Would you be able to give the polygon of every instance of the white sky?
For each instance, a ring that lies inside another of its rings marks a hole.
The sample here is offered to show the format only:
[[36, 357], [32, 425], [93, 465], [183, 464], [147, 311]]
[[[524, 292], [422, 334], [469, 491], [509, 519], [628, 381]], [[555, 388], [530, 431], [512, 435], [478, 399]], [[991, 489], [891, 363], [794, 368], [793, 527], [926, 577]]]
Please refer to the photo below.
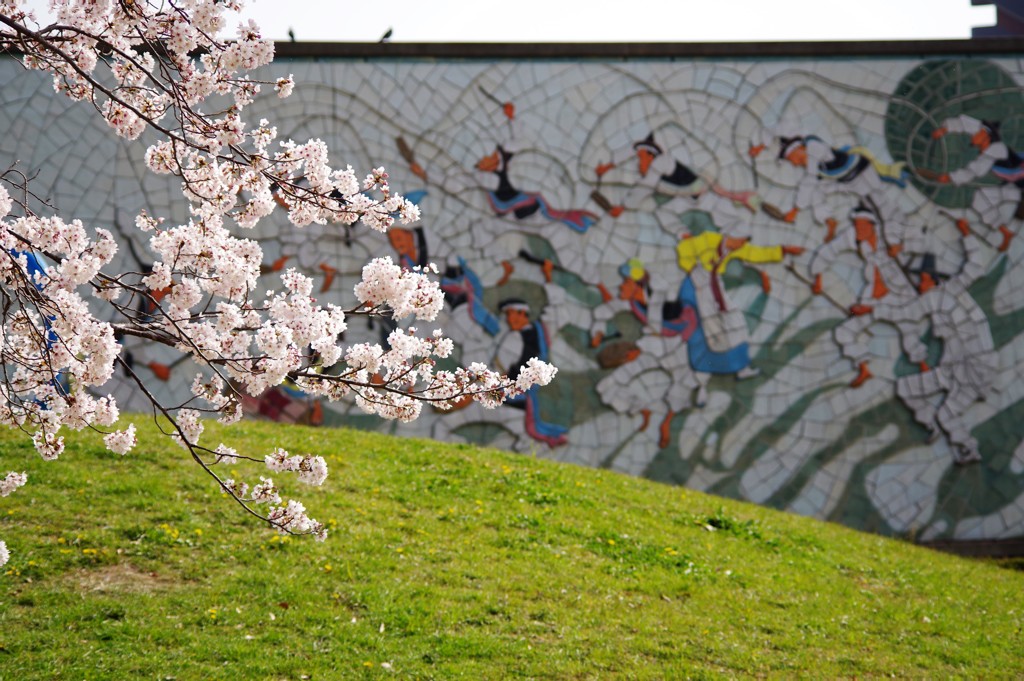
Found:
[[389, 27], [393, 29], [392, 42], [650, 42], [859, 40], [970, 38], [972, 26], [995, 24], [994, 6], [972, 7], [970, 0], [649, 0], [645, 2], [556, 0], [392, 0], [388, 2], [349, 0], [250, 0], [247, 12], [261, 27], [266, 37], [285, 40], [289, 26], [294, 29], [298, 41], [377, 41]]
[[[970, 0], [649, 0], [637, 3], [603, 0], [504, 0], [388, 0], [249, 0], [246, 16], [255, 19], [269, 39], [288, 40], [288, 28], [294, 29], [298, 41], [341, 41], [376, 42], [388, 28], [393, 28], [392, 42], [672, 42], [862, 40], [970, 38], [971, 27], [995, 24], [994, 6], [972, 7]], [[48, 0], [28, 0], [27, 6], [45, 10]]]

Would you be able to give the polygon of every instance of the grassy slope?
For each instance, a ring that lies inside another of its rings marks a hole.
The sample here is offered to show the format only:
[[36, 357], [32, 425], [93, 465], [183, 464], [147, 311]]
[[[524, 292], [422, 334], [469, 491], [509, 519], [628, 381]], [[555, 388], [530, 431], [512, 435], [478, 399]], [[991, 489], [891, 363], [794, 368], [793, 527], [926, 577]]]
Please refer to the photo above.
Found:
[[15, 553], [0, 583], [0, 678], [378, 678], [673, 678], [722, 675], [895, 676], [1024, 676], [1024, 574], [939, 554], [829, 525], [637, 479], [472, 448], [364, 434], [248, 423], [227, 433], [230, 442], [260, 453], [279, 443], [294, 452], [315, 451], [326, 455], [333, 472], [323, 489], [288, 487], [334, 529], [329, 541], [281, 540], [238, 512], [173, 445], [165, 445], [145, 426], [139, 451], [123, 459], [102, 451], [95, 436], [74, 437], [60, 462], [42, 463], [22, 437], [0, 430], [1, 470], [27, 470], [31, 483], [0, 503], [0, 535]]

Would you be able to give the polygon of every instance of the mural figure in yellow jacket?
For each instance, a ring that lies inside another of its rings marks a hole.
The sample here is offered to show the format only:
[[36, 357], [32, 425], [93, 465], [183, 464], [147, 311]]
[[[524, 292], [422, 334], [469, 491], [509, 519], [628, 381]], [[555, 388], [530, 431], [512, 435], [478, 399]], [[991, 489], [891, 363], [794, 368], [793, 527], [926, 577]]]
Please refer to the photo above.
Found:
[[665, 316], [662, 334], [667, 335], [681, 335], [687, 342], [689, 364], [694, 371], [703, 374], [733, 374], [738, 380], [758, 375], [759, 369], [751, 365], [748, 328], [743, 312], [732, 304], [727, 295], [722, 278], [728, 264], [734, 260], [749, 263], [780, 263], [784, 256], [800, 254], [803, 249], [795, 246], [760, 246], [749, 243], [749, 238], [728, 237], [714, 231], [706, 231], [696, 236], [684, 236], [677, 246], [678, 265], [687, 275], [679, 288], [679, 315]]

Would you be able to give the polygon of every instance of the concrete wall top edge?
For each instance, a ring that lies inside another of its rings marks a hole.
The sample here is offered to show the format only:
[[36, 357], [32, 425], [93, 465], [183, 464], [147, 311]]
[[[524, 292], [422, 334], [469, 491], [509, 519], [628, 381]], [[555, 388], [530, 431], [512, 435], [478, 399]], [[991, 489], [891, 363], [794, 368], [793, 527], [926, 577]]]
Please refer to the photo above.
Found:
[[[1024, 38], [1006, 38], [882, 41], [713, 42], [701, 43], [444, 43], [440, 42], [410, 43], [300, 42], [279, 41], [274, 44], [277, 58], [322, 59], [371, 59], [474, 60], [627, 59], [772, 58], [926, 57], [932, 55], [1013, 55], [1024, 52]], [[18, 54], [18, 50], [8, 50], [12, 54]]]
[[979, 55], [1012, 54], [1024, 51], [1024, 38], [993, 38], [982, 40], [960, 40], [804, 42], [720, 43], [378, 43], [276, 42], [276, 55], [282, 58], [319, 58], [364, 59], [373, 58], [494, 60], [499, 59], [668, 59], [714, 57], [758, 58], [771, 57], [837, 57], [876, 56]]

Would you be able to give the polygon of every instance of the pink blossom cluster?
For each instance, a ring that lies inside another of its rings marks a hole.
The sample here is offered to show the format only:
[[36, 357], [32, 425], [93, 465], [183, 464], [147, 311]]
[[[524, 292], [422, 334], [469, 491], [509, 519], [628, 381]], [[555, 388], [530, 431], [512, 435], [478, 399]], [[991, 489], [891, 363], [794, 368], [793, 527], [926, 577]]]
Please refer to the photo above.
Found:
[[299, 481], [316, 486], [322, 485], [328, 474], [326, 463], [323, 457], [310, 455], [302, 456], [289, 456], [288, 452], [278, 447], [264, 459], [268, 469], [275, 472], [289, 471], [290, 472], [297, 472]]
[[[0, 423], [26, 429], [43, 459], [56, 459], [65, 447], [61, 429], [101, 429], [107, 449], [125, 455], [136, 445], [135, 426], [112, 430], [120, 416], [113, 398], [98, 393], [119, 363], [148, 396], [144, 383], [119, 356], [118, 336], [133, 336], [172, 347], [190, 357], [198, 368], [188, 403], [164, 406], [151, 397], [154, 409], [171, 421], [170, 434], [232, 497], [281, 531], [326, 537], [323, 525], [309, 518], [299, 501], [283, 502], [272, 480], [262, 478], [254, 486], [217, 476], [214, 467], [243, 461], [262, 462], [273, 472], [294, 472], [302, 483], [323, 484], [328, 472], [323, 457], [276, 450], [263, 458], [247, 456], [222, 443], [212, 450], [202, 443], [204, 414], [232, 424], [243, 416], [241, 392], [256, 396], [288, 379], [312, 397], [353, 399], [362, 409], [386, 419], [413, 420], [427, 403], [446, 409], [470, 397], [490, 408], [552, 378], [556, 369], [534, 358], [514, 382], [478, 363], [452, 371], [435, 371], [435, 359], [448, 357], [455, 346], [439, 331], [419, 337], [415, 328], [393, 330], [386, 349], [375, 344], [341, 345], [350, 315], [374, 315], [431, 322], [445, 304], [432, 267], [406, 270], [385, 257], [369, 261], [354, 289], [355, 305], [348, 310], [316, 302], [311, 278], [293, 269], [281, 275], [281, 290], [258, 297], [263, 252], [258, 242], [233, 235], [234, 228], [250, 229], [280, 206], [297, 229], [313, 223], [347, 229], [356, 224], [380, 231], [419, 219], [419, 208], [392, 191], [386, 170], [376, 167], [360, 181], [352, 167], [332, 167], [324, 141], [277, 140], [277, 130], [267, 119], [250, 128], [243, 114], [265, 84], [287, 98], [296, 86], [291, 76], [264, 83], [249, 73], [272, 62], [274, 49], [252, 22], [241, 23], [233, 39], [224, 39], [225, 12], [243, 9], [239, 0], [103, 0], [50, 2], [56, 21], [43, 27], [21, 8], [21, 0], [0, 0], [0, 46], [17, 46], [27, 67], [51, 73], [56, 90], [76, 100], [89, 100], [117, 135], [134, 140], [148, 127], [160, 137], [144, 153], [150, 171], [177, 177], [191, 212], [188, 223], [170, 226], [143, 210], [134, 221], [157, 258], [148, 272], [106, 272], [119, 246], [106, 229], [87, 230], [80, 221], [37, 216], [27, 200], [14, 200], [3, 182], [26, 189], [0, 174], [0, 287], [6, 302], [0, 334], [0, 360], [7, 370], [0, 384]], [[25, 482], [13, 472], [0, 486], [3, 497]], [[7, 559], [6, 546], [0, 541], [0, 564]]]
[[520, 370], [519, 375], [516, 380], [516, 390], [520, 392], [525, 392], [535, 385], [547, 385], [554, 377], [557, 372], [557, 368], [535, 357], [529, 360]]
[[23, 473], [12, 472], [8, 473], [6, 477], [2, 480], [0, 480], [0, 496], [5, 497], [11, 494], [13, 491], [22, 486], [27, 482], [27, 475]]
[[309, 517], [303, 504], [293, 499], [282, 505], [282, 500], [273, 480], [260, 476], [260, 482], [250, 488], [246, 483], [230, 479], [221, 481], [223, 489], [241, 502], [259, 505], [265, 504], [269, 507], [265, 518], [282, 533], [301, 534], [311, 534], [319, 541], [325, 541], [328, 532], [324, 524]]
[[[66, 222], [58, 217], [8, 216], [14, 204], [5, 188], [0, 187], [0, 286], [8, 302], [0, 332], [0, 360], [7, 369], [0, 385], [0, 423], [33, 431], [33, 440], [39, 453], [46, 459], [56, 459], [63, 451], [63, 438], [57, 435], [62, 426], [75, 430], [112, 425], [120, 416], [112, 397], [95, 397], [90, 390], [103, 386], [113, 373], [114, 362], [120, 350], [111, 325], [94, 317], [80, 293], [83, 286], [96, 281], [103, 266], [109, 263], [117, 249], [111, 234], [105, 230], [96, 230], [96, 238], [90, 239], [80, 221]], [[45, 255], [52, 265], [44, 265], [38, 254]]]
[[[27, 481], [27, 476], [23, 473], [9, 472], [5, 478], [0, 483], [0, 496], [6, 497], [18, 488], [24, 485]], [[0, 568], [9, 561], [9, 552], [4, 541], [0, 540]]]
[[134, 424], [130, 424], [123, 430], [116, 431], [106, 434], [103, 439], [104, 445], [111, 451], [118, 454], [124, 455], [131, 451], [137, 443]]
[[323, 524], [309, 518], [302, 503], [295, 500], [289, 500], [284, 506], [271, 506], [267, 517], [282, 533], [303, 534], [311, 534], [319, 541], [325, 541], [327, 534], [327, 529]]
[[373, 260], [364, 266], [362, 273], [362, 281], [356, 285], [354, 290], [356, 297], [367, 309], [374, 310], [384, 307], [390, 308], [392, 317], [397, 320], [410, 316], [426, 321], [433, 321], [441, 310], [444, 302], [443, 293], [437, 284], [427, 276], [425, 272], [405, 269], [394, 264], [389, 255]]

